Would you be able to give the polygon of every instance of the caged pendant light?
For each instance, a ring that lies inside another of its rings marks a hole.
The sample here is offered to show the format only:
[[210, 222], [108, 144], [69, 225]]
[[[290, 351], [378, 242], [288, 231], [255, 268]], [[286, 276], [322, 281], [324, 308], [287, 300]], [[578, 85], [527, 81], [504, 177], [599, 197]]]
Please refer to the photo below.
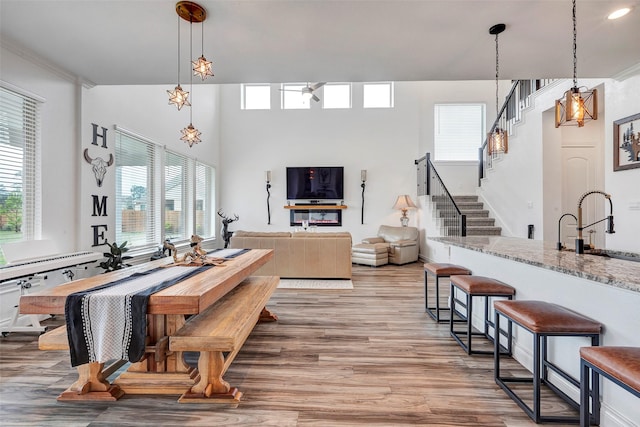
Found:
[[597, 104], [597, 90], [593, 89], [589, 90], [585, 87], [579, 88], [577, 84], [577, 29], [576, 6], [576, 0], [573, 0], [572, 18], [573, 20], [573, 87], [564, 93], [562, 98], [556, 100], [555, 107], [555, 127], [571, 125], [574, 126], [583, 127], [586, 121], [597, 120], [598, 107]]
[[506, 130], [499, 127], [498, 122], [499, 117], [498, 90], [499, 68], [499, 54], [498, 35], [503, 32], [506, 28], [505, 24], [500, 23], [493, 26], [489, 29], [489, 33], [495, 36], [496, 60], [496, 73], [495, 77], [496, 85], [496, 122], [492, 131], [487, 135], [488, 143], [488, 154], [490, 155], [504, 153], [508, 153], [508, 134]]

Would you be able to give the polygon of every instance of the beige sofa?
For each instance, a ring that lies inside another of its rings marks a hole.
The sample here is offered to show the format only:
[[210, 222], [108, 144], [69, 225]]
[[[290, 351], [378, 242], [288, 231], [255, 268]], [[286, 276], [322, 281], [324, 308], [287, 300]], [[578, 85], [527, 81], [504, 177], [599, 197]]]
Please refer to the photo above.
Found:
[[254, 274], [259, 275], [275, 275], [285, 278], [323, 278], [350, 279], [352, 274], [351, 253], [351, 234], [346, 232], [253, 232], [236, 230], [230, 240], [230, 248], [270, 249], [274, 249], [274, 257]]
[[383, 225], [379, 228], [377, 236], [364, 239], [361, 243], [354, 246], [352, 250], [352, 259], [353, 263], [375, 266], [383, 265], [388, 262], [394, 264], [400, 265], [417, 261], [419, 256], [419, 230], [415, 227], [399, 227]]

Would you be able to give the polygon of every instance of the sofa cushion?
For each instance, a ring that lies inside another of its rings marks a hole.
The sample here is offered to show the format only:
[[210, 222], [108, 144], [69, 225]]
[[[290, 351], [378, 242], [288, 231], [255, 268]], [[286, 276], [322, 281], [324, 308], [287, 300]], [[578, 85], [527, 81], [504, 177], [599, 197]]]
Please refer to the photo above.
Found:
[[382, 238], [389, 243], [393, 242], [405, 240], [410, 240], [417, 241], [419, 237], [419, 233], [417, 227], [397, 227], [393, 226], [381, 225], [378, 231], [378, 236]]
[[291, 232], [258, 232], [238, 230], [232, 233], [234, 237], [268, 237], [266, 238], [275, 237], [291, 237]]
[[291, 237], [296, 238], [346, 238], [351, 239], [351, 234], [348, 232], [295, 232], [291, 233]]

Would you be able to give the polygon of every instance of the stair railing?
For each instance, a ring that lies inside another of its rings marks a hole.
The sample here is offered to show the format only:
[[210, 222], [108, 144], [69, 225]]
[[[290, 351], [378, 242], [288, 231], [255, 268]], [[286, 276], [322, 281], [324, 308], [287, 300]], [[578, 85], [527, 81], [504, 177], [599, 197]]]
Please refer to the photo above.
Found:
[[430, 159], [430, 152], [423, 157], [414, 161], [417, 166], [418, 172], [418, 195], [427, 195], [431, 197], [431, 200], [437, 204], [437, 209], [440, 217], [444, 218], [446, 234], [448, 236], [466, 236], [466, 216], [461, 212]]
[[[511, 137], [515, 125], [521, 121], [523, 114], [523, 110], [530, 106], [531, 95], [554, 80], [548, 79], [538, 79], [534, 80], [515, 80], [494, 122], [489, 131], [490, 134], [498, 127], [506, 131]], [[488, 150], [488, 139], [486, 138], [479, 149], [478, 176], [478, 186], [481, 186], [481, 181], [486, 175], [486, 171], [492, 167], [494, 159], [502, 154], [495, 154], [489, 155]]]

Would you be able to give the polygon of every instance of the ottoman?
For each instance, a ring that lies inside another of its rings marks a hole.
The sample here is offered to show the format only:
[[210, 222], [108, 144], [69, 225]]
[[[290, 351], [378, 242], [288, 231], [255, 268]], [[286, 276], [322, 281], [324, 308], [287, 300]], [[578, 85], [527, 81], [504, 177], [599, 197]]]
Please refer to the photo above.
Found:
[[376, 243], [370, 244], [366, 243], [363, 243], [352, 246], [352, 263], [367, 265], [375, 267], [387, 264], [388, 262], [388, 244], [384, 243]]

